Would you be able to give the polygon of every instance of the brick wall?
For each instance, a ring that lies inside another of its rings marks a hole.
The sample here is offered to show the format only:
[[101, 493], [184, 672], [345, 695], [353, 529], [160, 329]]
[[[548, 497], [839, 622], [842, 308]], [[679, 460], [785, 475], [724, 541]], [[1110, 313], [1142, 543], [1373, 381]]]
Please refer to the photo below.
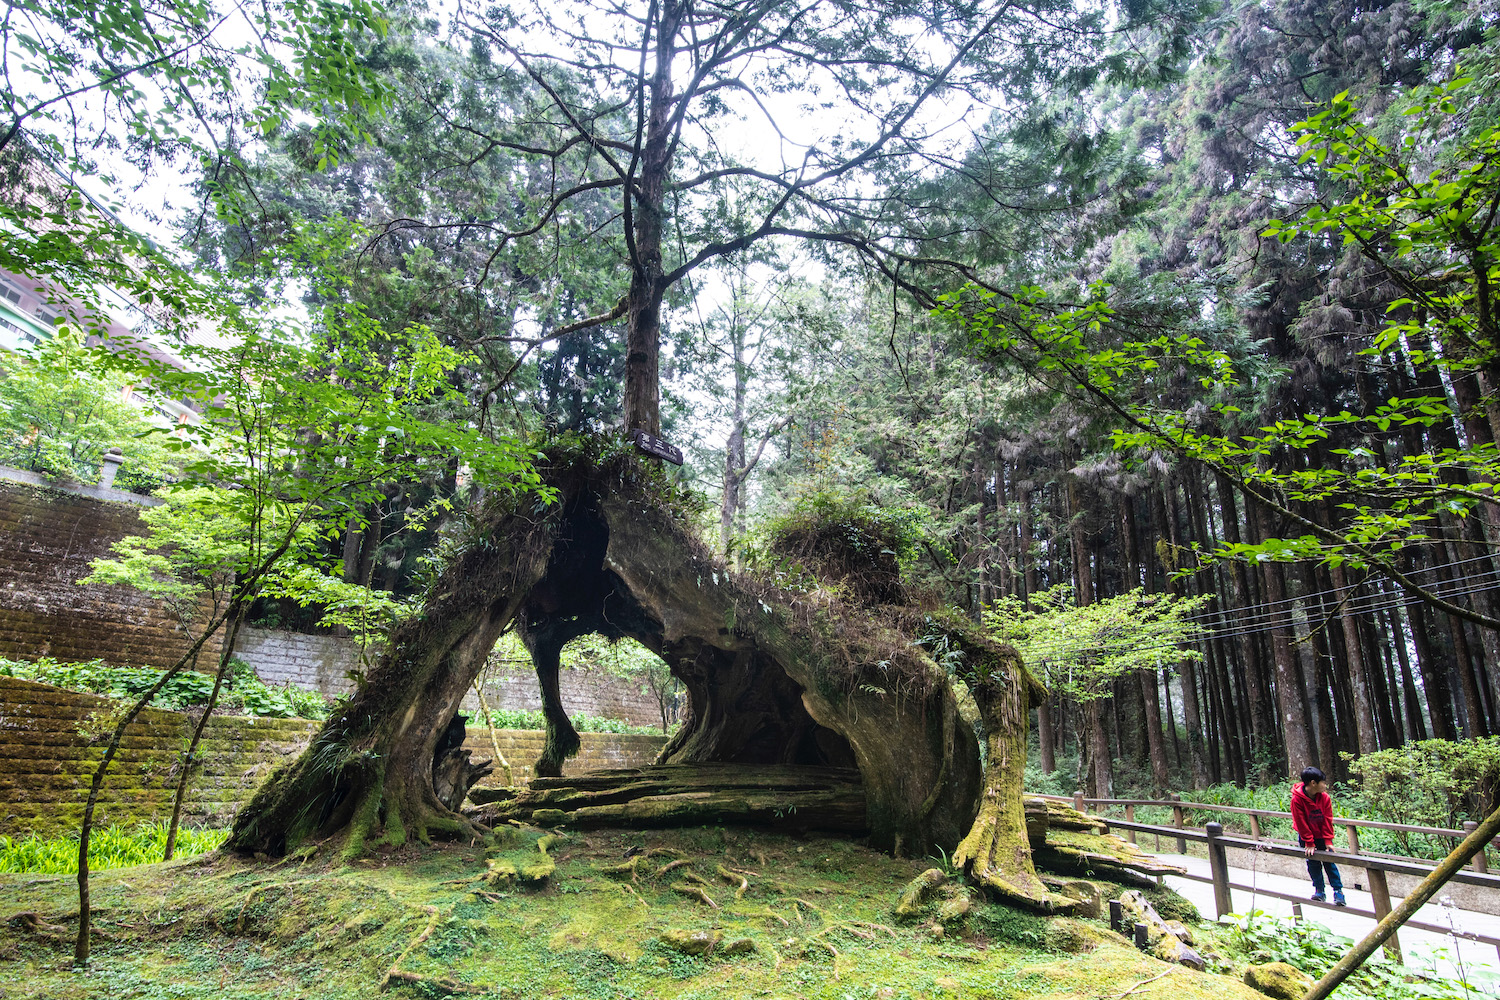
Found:
[[309, 690], [317, 690], [330, 697], [349, 693], [354, 685], [347, 675], [350, 670], [360, 667], [360, 645], [352, 638], [321, 634], [305, 634], [280, 630], [244, 627], [237, 636], [234, 655], [254, 668], [257, 676], [268, 684], [279, 685], [291, 684]]
[[[80, 586], [75, 582], [88, 574], [91, 559], [109, 555], [111, 543], [126, 535], [144, 533], [138, 511], [155, 501], [135, 495], [73, 484], [41, 485], [34, 474], [0, 467], [0, 656], [32, 660], [46, 655], [61, 660], [102, 659], [116, 664], [167, 667], [176, 662], [195, 637], [193, 621], [179, 622], [166, 606], [127, 587]], [[212, 639], [199, 663], [212, 664], [218, 657], [218, 639]]]
[[[559, 678], [562, 704], [570, 715], [586, 715], [622, 720], [638, 726], [660, 726], [661, 718], [656, 698], [639, 686], [600, 669], [590, 670], [562, 669]], [[484, 687], [486, 701], [491, 709], [540, 710], [542, 706], [541, 692], [534, 670], [527, 664], [507, 664], [509, 670], [491, 670]], [[463, 701], [463, 710], [476, 720], [480, 718], [478, 699], [471, 691]]]
[[[273, 685], [291, 684], [332, 696], [348, 693], [353, 687], [346, 674], [359, 665], [360, 645], [351, 638], [322, 634], [306, 634], [270, 629], [244, 628], [237, 639], [235, 655], [253, 667], [262, 680]], [[660, 714], [655, 698], [637, 685], [600, 670], [562, 670], [560, 677], [562, 699], [568, 713], [618, 719], [642, 726], [659, 726]], [[540, 710], [542, 702], [538, 683], [529, 663], [506, 663], [503, 669], [492, 670], [485, 686], [485, 698], [491, 710]], [[462, 709], [474, 719], [480, 719], [478, 699], [472, 692], [467, 695]]]
[[[111, 715], [122, 707], [117, 701], [0, 676], [0, 834], [19, 837], [33, 831], [50, 836], [78, 828], [93, 771], [113, 726]], [[215, 716], [204, 731], [202, 771], [191, 780], [183, 818], [190, 824], [225, 825], [271, 770], [299, 754], [320, 725], [316, 722]], [[122, 748], [109, 773], [95, 816], [100, 826], [169, 818], [178, 762], [191, 737], [194, 721], [191, 715], [147, 709], [127, 730]], [[665, 741], [660, 737], [585, 733], [581, 754], [564, 765], [568, 774], [599, 768], [650, 764]], [[497, 730], [495, 736], [518, 782], [528, 780], [544, 739], [540, 732]], [[466, 745], [478, 759], [494, 756], [488, 730], [471, 727]], [[499, 771], [483, 784], [504, 784]]]

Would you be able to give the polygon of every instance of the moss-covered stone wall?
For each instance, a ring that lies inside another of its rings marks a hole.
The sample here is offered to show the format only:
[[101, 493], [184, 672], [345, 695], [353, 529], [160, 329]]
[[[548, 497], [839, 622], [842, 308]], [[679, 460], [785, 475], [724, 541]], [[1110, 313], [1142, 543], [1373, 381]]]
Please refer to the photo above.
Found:
[[[16, 837], [33, 832], [49, 837], [78, 828], [91, 778], [122, 705], [110, 699], [0, 676], [0, 834]], [[225, 826], [270, 770], [300, 754], [320, 724], [312, 721], [215, 716], [205, 729], [199, 774], [194, 775], [184, 810], [185, 823]], [[100, 826], [169, 818], [181, 755], [192, 737], [193, 715], [147, 709], [127, 730], [122, 749], [110, 771], [95, 816]], [[567, 773], [651, 763], [664, 743], [663, 737], [586, 733], [580, 755], [567, 763]], [[518, 782], [528, 779], [545, 740], [541, 732], [496, 730], [496, 739]], [[488, 730], [471, 728], [466, 745], [478, 759], [493, 756]], [[504, 784], [498, 772], [481, 784]]]
[[[79, 586], [77, 582], [89, 573], [91, 559], [109, 555], [111, 544], [124, 536], [145, 532], [138, 515], [148, 498], [138, 497], [133, 501], [102, 498], [132, 496], [118, 491], [43, 485], [6, 479], [7, 471], [0, 468], [0, 656], [33, 660], [47, 655], [60, 660], [91, 660], [97, 658], [120, 665], [170, 667], [196, 638], [193, 621], [180, 622], [165, 605], [127, 587]], [[216, 635], [204, 651], [199, 663], [216, 663], [220, 644]], [[195, 617], [201, 621], [206, 612], [201, 607]]]

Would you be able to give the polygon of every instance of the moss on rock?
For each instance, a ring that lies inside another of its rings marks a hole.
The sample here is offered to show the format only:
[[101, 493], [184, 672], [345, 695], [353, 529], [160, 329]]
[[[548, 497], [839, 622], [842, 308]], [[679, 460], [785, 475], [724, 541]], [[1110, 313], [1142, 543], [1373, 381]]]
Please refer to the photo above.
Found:
[[1246, 967], [1243, 979], [1245, 983], [1265, 995], [1282, 1000], [1299, 1000], [1315, 984], [1311, 977], [1288, 963], [1274, 962]]

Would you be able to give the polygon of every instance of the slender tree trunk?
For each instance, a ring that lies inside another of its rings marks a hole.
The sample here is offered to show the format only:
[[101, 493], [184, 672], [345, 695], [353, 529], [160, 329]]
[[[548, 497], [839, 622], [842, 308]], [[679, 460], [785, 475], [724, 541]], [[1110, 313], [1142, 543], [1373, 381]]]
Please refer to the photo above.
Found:
[[1358, 750], [1361, 755], [1376, 752], [1379, 747], [1368, 679], [1369, 667], [1365, 662], [1355, 612], [1351, 605], [1353, 596], [1342, 565], [1331, 565], [1329, 571], [1343, 636], [1348, 673], [1353, 688]]
[[94, 814], [105, 775], [118, 752], [126, 729], [154, 699], [163, 687], [185, 667], [196, 659], [203, 646], [224, 621], [224, 616], [219, 614], [210, 619], [208, 626], [176, 663], [119, 718], [93, 775], [80, 829], [77, 879], [79, 902], [79, 928], [75, 940], [74, 965], [87, 966], [90, 956], [91, 918], [90, 875], [88, 856]]
[[1085, 702], [1084, 709], [1088, 728], [1091, 784], [1096, 798], [1112, 798], [1112, 777], [1111, 758], [1102, 699], [1096, 698]]
[[[1428, 730], [1424, 719], [1422, 705], [1416, 686], [1408, 646], [1408, 636], [1398, 609], [1392, 606], [1386, 612], [1390, 633], [1401, 671], [1401, 686], [1405, 708], [1406, 732], [1413, 740], [1424, 740], [1428, 738]], [[1382, 588], [1382, 595], [1393, 593]]]
[[[1276, 699], [1285, 746], [1287, 775], [1294, 780], [1311, 760], [1313, 749], [1308, 735], [1305, 700], [1292, 645], [1290, 603], [1287, 599], [1283, 568], [1279, 563], [1267, 562], [1262, 565], [1265, 597], [1273, 615], [1272, 644], [1275, 659]], [[1261, 523], [1259, 534], [1261, 538], [1274, 537], [1274, 528], [1269, 524], [1269, 513], [1257, 510]]]
[[243, 597], [237, 597], [231, 604], [227, 612], [228, 627], [223, 643], [214, 685], [207, 704], [195, 727], [189, 746], [183, 756], [162, 861], [172, 860], [188, 784], [196, 759], [196, 752], [207, 724], [216, 707], [238, 635], [249, 607], [248, 601]]
[[[1182, 696], [1192, 787], [1201, 788], [1206, 786], [1208, 778], [1203, 752], [1205, 731], [1201, 715], [1196, 668], [1191, 660], [1184, 658], [1177, 663], [1182, 683]], [[1176, 492], [1172, 481], [1168, 478], [1163, 489], [1165, 507], [1158, 513], [1164, 520], [1168, 537], [1175, 552], [1184, 551], [1179, 527]], [[1183, 588], [1181, 582], [1172, 584], [1174, 592], [1180, 595]]]
[[1029, 610], [1031, 597], [1038, 591], [1035, 559], [1033, 553], [1033, 526], [1032, 493], [1029, 483], [1023, 483], [1019, 486], [1019, 520], [1020, 550], [1018, 554], [1022, 571], [1023, 599], [1024, 606]]

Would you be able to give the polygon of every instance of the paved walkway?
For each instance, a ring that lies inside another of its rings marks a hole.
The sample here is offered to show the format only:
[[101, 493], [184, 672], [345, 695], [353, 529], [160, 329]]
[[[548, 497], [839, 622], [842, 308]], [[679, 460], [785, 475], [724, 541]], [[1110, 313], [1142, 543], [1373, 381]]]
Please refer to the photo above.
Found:
[[[1481, 967], [1500, 971], [1500, 958], [1494, 946], [1459, 937], [1403, 927], [1398, 934], [1408, 965], [1417, 970], [1432, 969], [1436, 951], [1438, 972], [1452, 976], [1454, 964], [1461, 962], [1467, 967]], [[1301, 897], [1304, 918], [1320, 924], [1345, 937], [1358, 941], [1375, 928], [1374, 919], [1336, 908], [1327, 908], [1305, 900], [1313, 892], [1309, 878], [1300, 879], [1231, 867], [1230, 881], [1235, 885], [1264, 888]], [[1437, 900], [1422, 907], [1414, 919], [1438, 926], [1500, 938], [1500, 917], [1441, 905], [1441, 892]], [[1255, 909], [1278, 916], [1292, 917], [1292, 901], [1231, 889], [1233, 912], [1244, 913]], [[1195, 904], [1205, 918], [1211, 920], [1215, 912], [1212, 884], [1168, 875], [1165, 883]], [[1210, 875], [1208, 859], [1161, 852], [1154, 857], [1186, 869], [1190, 874], [1206, 878]], [[1373, 901], [1369, 893], [1345, 888], [1350, 908], [1373, 912]], [[1393, 905], [1399, 905], [1399, 897], [1394, 897]], [[1345, 869], [1346, 882], [1352, 881]]]

